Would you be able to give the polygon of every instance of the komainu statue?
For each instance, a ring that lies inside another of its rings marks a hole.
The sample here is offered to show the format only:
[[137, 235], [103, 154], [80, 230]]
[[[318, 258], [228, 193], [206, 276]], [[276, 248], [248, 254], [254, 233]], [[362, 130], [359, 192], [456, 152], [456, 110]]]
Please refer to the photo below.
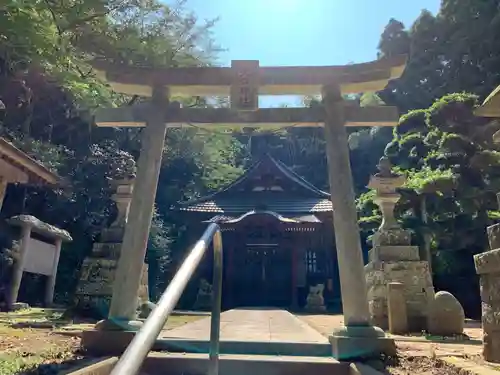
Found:
[[195, 304], [194, 305], [194, 310], [209, 310], [211, 307], [212, 301], [211, 303], [212, 293], [212, 285], [205, 279], [201, 279]]
[[324, 284], [317, 284], [317, 285], [309, 287], [309, 293], [307, 299], [306, 310], [312, 312], [324, 312], [326, 309], [324, 302], [323, 294], [325, 286]]

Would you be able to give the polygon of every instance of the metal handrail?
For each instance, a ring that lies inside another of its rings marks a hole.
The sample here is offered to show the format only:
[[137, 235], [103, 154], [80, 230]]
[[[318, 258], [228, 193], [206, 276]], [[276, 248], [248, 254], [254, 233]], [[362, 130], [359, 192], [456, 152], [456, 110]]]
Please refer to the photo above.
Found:
[[222, 289], [222, 268], [223, 264], [222, 249], [222, 239], [220, 227], [212, 222], [192, 249], [172, 280], [148, 318], [133, 339], [113, 369], [110, 375], [136, 375], [175, 307], [181, 295], [203, 257], [210, 243], [213, 242], [214, 256], [212, 307], [210, 331], [209, 375], [219, 375], [220, 321]]

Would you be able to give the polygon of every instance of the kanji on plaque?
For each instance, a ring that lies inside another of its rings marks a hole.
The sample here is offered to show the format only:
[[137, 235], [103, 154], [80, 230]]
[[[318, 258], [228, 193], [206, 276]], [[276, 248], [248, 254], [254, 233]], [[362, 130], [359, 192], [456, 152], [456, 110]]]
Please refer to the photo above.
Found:
[[238, 60], [236, 61], [232, 61], [231, 67], [233, 72], [233, 79], [230, 90], [231, 108], [237, 110], [257, 110], [258, 108], [259, 69], [259, 60]]

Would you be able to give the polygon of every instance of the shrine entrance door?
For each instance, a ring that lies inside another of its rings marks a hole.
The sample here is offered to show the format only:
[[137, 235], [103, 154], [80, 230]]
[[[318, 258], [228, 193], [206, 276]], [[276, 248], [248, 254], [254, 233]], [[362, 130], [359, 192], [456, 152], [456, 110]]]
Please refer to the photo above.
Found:
[[233, 303], [236, 307], [252, 306], [285, 307], [290, 307], [292, 303], [292, 249], [287, 246], [278, 228], [264, 225], [245, 227], [244, 242], [235, 248], [232, 280], [226, 281], [232, 283]]

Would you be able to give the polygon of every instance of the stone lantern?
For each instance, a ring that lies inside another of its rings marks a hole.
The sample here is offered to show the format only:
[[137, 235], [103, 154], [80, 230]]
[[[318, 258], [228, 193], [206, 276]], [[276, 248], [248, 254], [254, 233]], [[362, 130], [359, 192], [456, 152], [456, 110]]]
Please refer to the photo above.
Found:
[[[117, 210], [116, 217], [111, 225], [102, 231], [99, 242], [94, 243], [91, 255], [83, 261], [82, 271], [76, 294], [77, 304], [84, 310], [90, 309], [103, 318], [107, 315], [112, 294], [112, 290], [117, 262], [120, 255], [124, 232], [127, 223], [134, 185], [136, 168], [135, 161], [131, 158], [122, 163], [114, 163], [111, 167], [113, 172], [110, 178], [110, 186], [116, 191], [110, 198], [115, 202]], [[148, 300], [148, 272], [147, 265], [144, 264], [139, 293], [139, 305]]]
[[109, 238], [109, 235], [122, 237], [125, 226], [128, 220], [128, 216], [130, 207], [136, 174], [136, 166], [133, 159], [127, 159], [124, 165], [113, 165], [114, 169], [114, 173], [110, 179], [110, 186], [116, 191], [110, 198], [115, 202], [117, 210], [116, 218], [108, 229], [103, 232], [102, 236]]
[[111, 227], [124, 227], [127, 222], [132, 195], [134, 182], [133, 178], [128, 179], [114, 180], [111, 183], [112, 186], [116, 188], [116, 193], [112, 195], [112, 199], [115, 203], [118, 211], [115, 220], [111, 225]]
[[372, 238], [372, 248], [369, 252], [369, 263], [365, 266], [370, 314], [374, 324], [383, 328], [388, 328], [387, 290], [390, 283], [402, 283], [402, 292], [407, 303], [408, 331], [420, 331], [426, 328], [427, 322], [429, 299], [434, 296], [434, 290], [428, 262], [420, 260], [418, 246], [411, 246], [411, 231], [402, 228], [395, 218], [394, 209], [401, 196], [397, 189], [402, 187], [406, 181], [405, 177], [391, 171], [392, 166], [388, 158], [382, 157], [378, 165], [379, 172], [371, 178], [368, 186], [377, 192], [374, 201], [380, 208], [383, 216], [381, 225]]
[[404, 176], [396, 174], [391, 171], [392, 166], [388, 158], [382, 157], [379, 162], [378, 167], [379, 171], [380, 172], [371, 177], [368, 187], [376, 191], [376, 197], [374, 201], [379, 207], [383, 216], [381, 225], [378, 230], [380, 232], [385, 232], [389, 230], [396, 230], [401, 229], [401, 227], [395, 218], [394, 209], [401, 196], [397, 190], [397, 189], [402, 187], [407, 180]]

